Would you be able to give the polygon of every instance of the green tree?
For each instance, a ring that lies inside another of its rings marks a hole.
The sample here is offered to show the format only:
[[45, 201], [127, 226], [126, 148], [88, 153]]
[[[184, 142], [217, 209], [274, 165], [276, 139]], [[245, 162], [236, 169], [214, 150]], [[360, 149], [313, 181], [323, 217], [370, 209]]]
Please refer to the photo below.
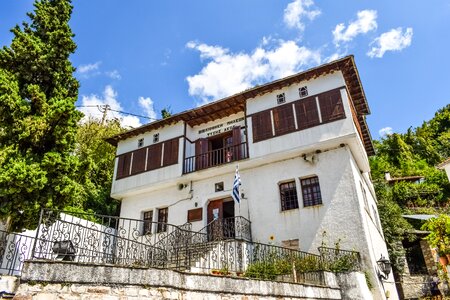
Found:
[[163, 108], [161, 111], [161, 115], [163, 119], [165, 119], [171, 117], [172, 115], [173, 114], [171, 109], [169, 105], [168, 107]]
[[[110, 195], [114, 169], [115, 153], [115, 147], [106, 142], [105, 139], [120, 133], [124, 131], [117, 119], [103, 121], [96, 119], [90, 117], [87, 121], [80, 124], [77, 133], [77, 144], [75, 152], [81, 162], [81, 166], [79, 174], [79, 181], [83, 182], [84, 190], [82, 195], [83, 201], [78, 203], [76, 207], [86, 212], [93, 212], [105, 215], [117, 215], [119, 204], [117, 200], [111, 198]], [[69, 210], [74, 209], [74, 207], [65, 207]]]
[[400, 273], [403, 271], [404, 265], [404, 260], [401, 258], [405, 255], [405, 251], [402, 245], [402, 242], [404, 238], [413, 239], [413, 236], [409, 235], [408, 232], [412, 227], [402, 216], [402, 210], [398, 204], [392, 199], [392, 191], [384, 186], [384, 184], [378, 184], [375, 186], [378, 203], [378, 207], [380, 219], [385, 239], [388, 249], [390, 258], [393, 264], [393, 268]]
[[450, 253], [450, 216], [444, 214], [440, 214], [437, 218], [435, 217], [428, 220], [425, 223], [420, 229], [429, 231], [428, 235], [425, 239], [429, 242], [432, 247], [438, 248], [439, 254], [441, 256], [447, 253]]
[[72, 10], [70, 0], [42, 0], [35, 2], [34, 12], [28, 14], [31, 22], [11, 29], [14, 37], [10, 47], [3, 47], [0, 51], [0, 218], [10, 217], [12, 229], [33, 228], [37, 223], [39, 209], [44, 208], [58, 209], [81, 200], [82, 186], [75, 180], [79, 163], [74, 151], [77, 124], [82, 114], [76, 110], [74, 105], [77, 99], [79, 83], [73, 76], [74, 69], [68, 57], [76, 50], [76, 45], [72, 39], [74, 36], [68, 24]]

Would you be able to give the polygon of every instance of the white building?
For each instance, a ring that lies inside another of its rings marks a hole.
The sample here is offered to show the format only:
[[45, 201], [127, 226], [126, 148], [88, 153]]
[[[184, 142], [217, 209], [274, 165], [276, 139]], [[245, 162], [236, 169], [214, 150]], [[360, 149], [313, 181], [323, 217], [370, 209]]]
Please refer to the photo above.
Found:
[[[310, 252], [317, 252], [317, 248], [325, 243], [333, 248], [337, 242], [340, 248], [359, 251], [363, 258], [363, 269], [370, 274], [375, 299], [385, 299], [385, 291], [394, 299], [398, 298], [391, 274], [383, 284], [378, 277], [377, 259], [388, 256], [377, 211], [376, 198], [369, 174], [370, 170], [368, 156], [375, 154], [365, 117], [370, 112], [353, 56], [344, 58], [273, 82], [259, 86], [200, 107], [137, 128], [111, 138], [109, 142], [118, 146], [111, 196], [122, 201], [121, 217], [163, 222], [180, 225], [191, 221], [194, 230], [199, 230], [216, 218], [222, 219], [242, 216], [251, 221], [251, 234], [253, 241], [275, 244]], [[236, 204], [231, 198], [235, 169], [238, 164], [241, 180], [241, 204]], [[162, 230], [159, 228], [142, 228], [142, 234]]]
[[437, 168], [445, 171], [450, 182], [450, 158], [448, 158], [445, 160], [437, 166]]

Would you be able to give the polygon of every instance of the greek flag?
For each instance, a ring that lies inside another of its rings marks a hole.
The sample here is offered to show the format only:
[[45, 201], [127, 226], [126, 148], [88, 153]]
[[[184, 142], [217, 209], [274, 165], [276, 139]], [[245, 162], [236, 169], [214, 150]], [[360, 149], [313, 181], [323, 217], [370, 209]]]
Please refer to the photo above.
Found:
[[241, 184], [241, 180], [240, 178], [238, 166], [237, 165], [236, 170], [233, 185], [232, 194], [232, 198], [238, 203], [240, 203], [240, 197], [239, 188]]

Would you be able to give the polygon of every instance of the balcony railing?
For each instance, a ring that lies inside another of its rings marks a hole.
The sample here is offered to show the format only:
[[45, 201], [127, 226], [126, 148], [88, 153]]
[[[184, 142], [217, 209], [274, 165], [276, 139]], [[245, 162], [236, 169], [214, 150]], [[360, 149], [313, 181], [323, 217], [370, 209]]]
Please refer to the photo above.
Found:
[[243, 141], [243, 143], [236, 145], [213, 150], [185, 158], [184, 163], [183, 173], [185, 174], [221, 165], [248, 158], [247, 143]]

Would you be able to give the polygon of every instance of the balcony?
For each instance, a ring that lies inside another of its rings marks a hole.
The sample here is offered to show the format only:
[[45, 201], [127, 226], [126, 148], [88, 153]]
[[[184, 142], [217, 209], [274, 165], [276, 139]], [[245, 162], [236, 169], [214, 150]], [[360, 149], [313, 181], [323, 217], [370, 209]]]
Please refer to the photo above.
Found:
[[183, 174], [186, 174], [205, 169], [237, 161], [248, 158], [247, 142], [243, 142], [232, 146], [228, 146], [221, 148], [208, 151], [185, 158], [183, 168]]

